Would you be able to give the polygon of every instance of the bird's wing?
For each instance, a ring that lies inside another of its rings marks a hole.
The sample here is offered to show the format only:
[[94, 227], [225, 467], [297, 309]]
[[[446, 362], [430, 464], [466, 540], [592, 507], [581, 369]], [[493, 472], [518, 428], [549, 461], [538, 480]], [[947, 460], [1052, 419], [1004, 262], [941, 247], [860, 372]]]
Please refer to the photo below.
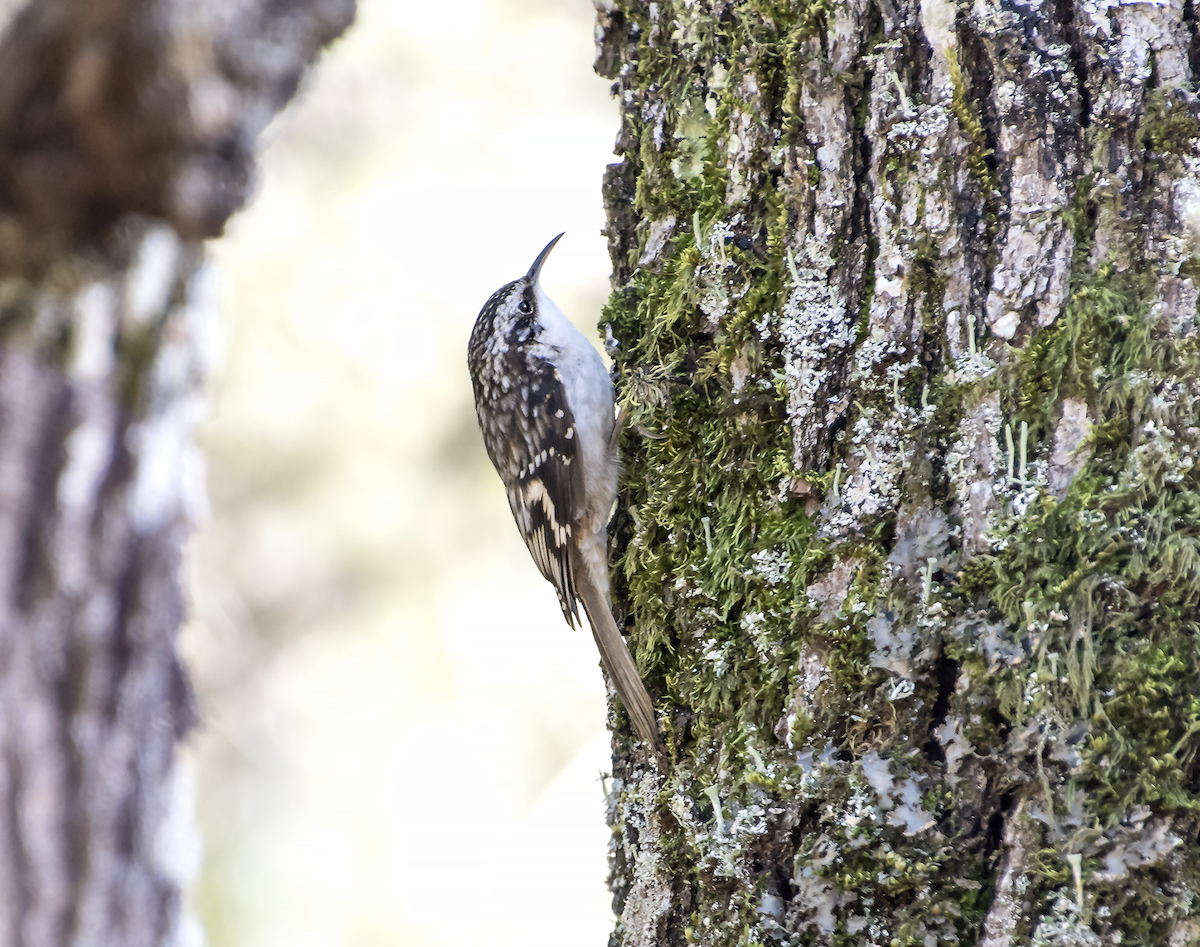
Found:
[[[579, 619], [569, 553], [575, 513], [583, 499], [583, 474], [574, 419], [560, 374], [556, 368], [543, 360], [535, 360], [528, 378], [529, 394], [523, 402], [527, 409], [518, 420], [524, 437], [514, 446], [516, 477], [506, 486], [509, 503], [521, 534], [543, 576], [554, 585], [566, 620], [573, 628]], [[526, 445], [539, 445], [536, 454]]]

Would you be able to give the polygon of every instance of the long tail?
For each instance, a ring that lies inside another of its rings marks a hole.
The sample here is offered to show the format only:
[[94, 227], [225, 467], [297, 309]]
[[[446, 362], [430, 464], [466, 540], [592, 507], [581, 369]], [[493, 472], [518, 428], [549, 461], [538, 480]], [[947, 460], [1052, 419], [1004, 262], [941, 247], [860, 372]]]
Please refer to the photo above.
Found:
[[661, 754], [662, 742], [658, 730], [652, 702], [640, 678], [637, 668], [617, 627], [607, 600], [592, 580], [587, 569], [581, 569], [576, 576], [576, 591], [585, 608], [605, 670], [613, 683], [634, 727], [644, 742]]

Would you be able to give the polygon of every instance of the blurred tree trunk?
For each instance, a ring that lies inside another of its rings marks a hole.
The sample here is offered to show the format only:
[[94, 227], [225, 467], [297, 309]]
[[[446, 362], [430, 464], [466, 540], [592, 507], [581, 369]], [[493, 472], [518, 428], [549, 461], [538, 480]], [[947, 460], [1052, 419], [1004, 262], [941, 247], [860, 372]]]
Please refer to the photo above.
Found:
[[180, 902], [197, 853], [175, 747], [197, 719], [190, 684], [177, 652], [177, 635], [186, 609], [179, 582], [180, 548], [204, 500], [202, 464], [190, 440], [200, 414], [216, 316], [204, 266], [203, 239], [215, 236], [247, 198], [257, 135], [293, 94], [318, 49], [345, 29], [353, 15], [353, 0], [310, 0], [288, 4], [249, 0], [212, 4], [167, 0], [41, 0], [0, 10], [0, 946], [198, 944], [200, 935]]
[[1200, 942], [1200, 343], [1197, 326], [1200, 238], [1200, 11], [1192, 0], [1134, 3], [911, 0], [599, 0], [598, 71], [612, 79], [624, 116], [605, 190], [615, 290], [605, 314], [627, 409], [622, 496], [614, 522], [614, 591], [644, 672], [669, 722], [673, 761], [665, 774], [618, 740], [611, 787], [612, 877], [620, 945], [879, 944], [1192, 944]]

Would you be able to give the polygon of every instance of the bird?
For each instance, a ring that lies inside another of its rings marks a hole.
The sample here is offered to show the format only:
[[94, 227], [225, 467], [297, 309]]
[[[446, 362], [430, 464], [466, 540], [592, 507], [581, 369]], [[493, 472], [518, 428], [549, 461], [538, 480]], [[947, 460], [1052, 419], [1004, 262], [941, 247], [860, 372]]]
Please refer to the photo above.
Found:
[[611, 611], [607, 553], [607, 526], [617, 493], [619, 425], [615, 416], [613, 384], [598, 352], [547, 295], [539, 280], [545, 261], [562, 236], [561, 232], [542, 249], [525, 275], [502, 286], [483, 304], [468, 342], [468, 359], [477, 416], [486, 450], [503, 483], [517, 527], [541, 574], [554, 586], [564, 617], [572, 629], [580, 625], [579, 603], [586, 613], [604, 668], [641, 739], [659, 753], [662, 747], [653, 705]]

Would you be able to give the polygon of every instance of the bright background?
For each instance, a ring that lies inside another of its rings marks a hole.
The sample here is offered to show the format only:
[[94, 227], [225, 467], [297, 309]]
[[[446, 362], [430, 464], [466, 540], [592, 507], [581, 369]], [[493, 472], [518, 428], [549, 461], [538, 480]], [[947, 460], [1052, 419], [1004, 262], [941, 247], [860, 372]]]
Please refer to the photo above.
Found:
[[593, 10], [587, 0], [361, 0], [358, 22], [311, 74], [306, 90], [266, 136], [258, 196], [212, 249], [223, 288], [227, 348], [203, 442], [209, 458], [212, 516], [190, 549], [194, 617], [185, 639], [202, 698], [206, 728], [195, 740], [206, 863], [196, 902], [213, 947], [603, 945], [610, 927], [601, 773], [608, 765], [603, 683], [589, 633], [570, 631], [520, 540], [478, 435], [465, 365], [466, 340], [478, 309], [497, 287], [523, 273], [550, 236], [567, 231], [542, 274], [549, 293], [590, 334], [608, 289], [600, 185], [619, 121], [606, 82], [593, 74]]

